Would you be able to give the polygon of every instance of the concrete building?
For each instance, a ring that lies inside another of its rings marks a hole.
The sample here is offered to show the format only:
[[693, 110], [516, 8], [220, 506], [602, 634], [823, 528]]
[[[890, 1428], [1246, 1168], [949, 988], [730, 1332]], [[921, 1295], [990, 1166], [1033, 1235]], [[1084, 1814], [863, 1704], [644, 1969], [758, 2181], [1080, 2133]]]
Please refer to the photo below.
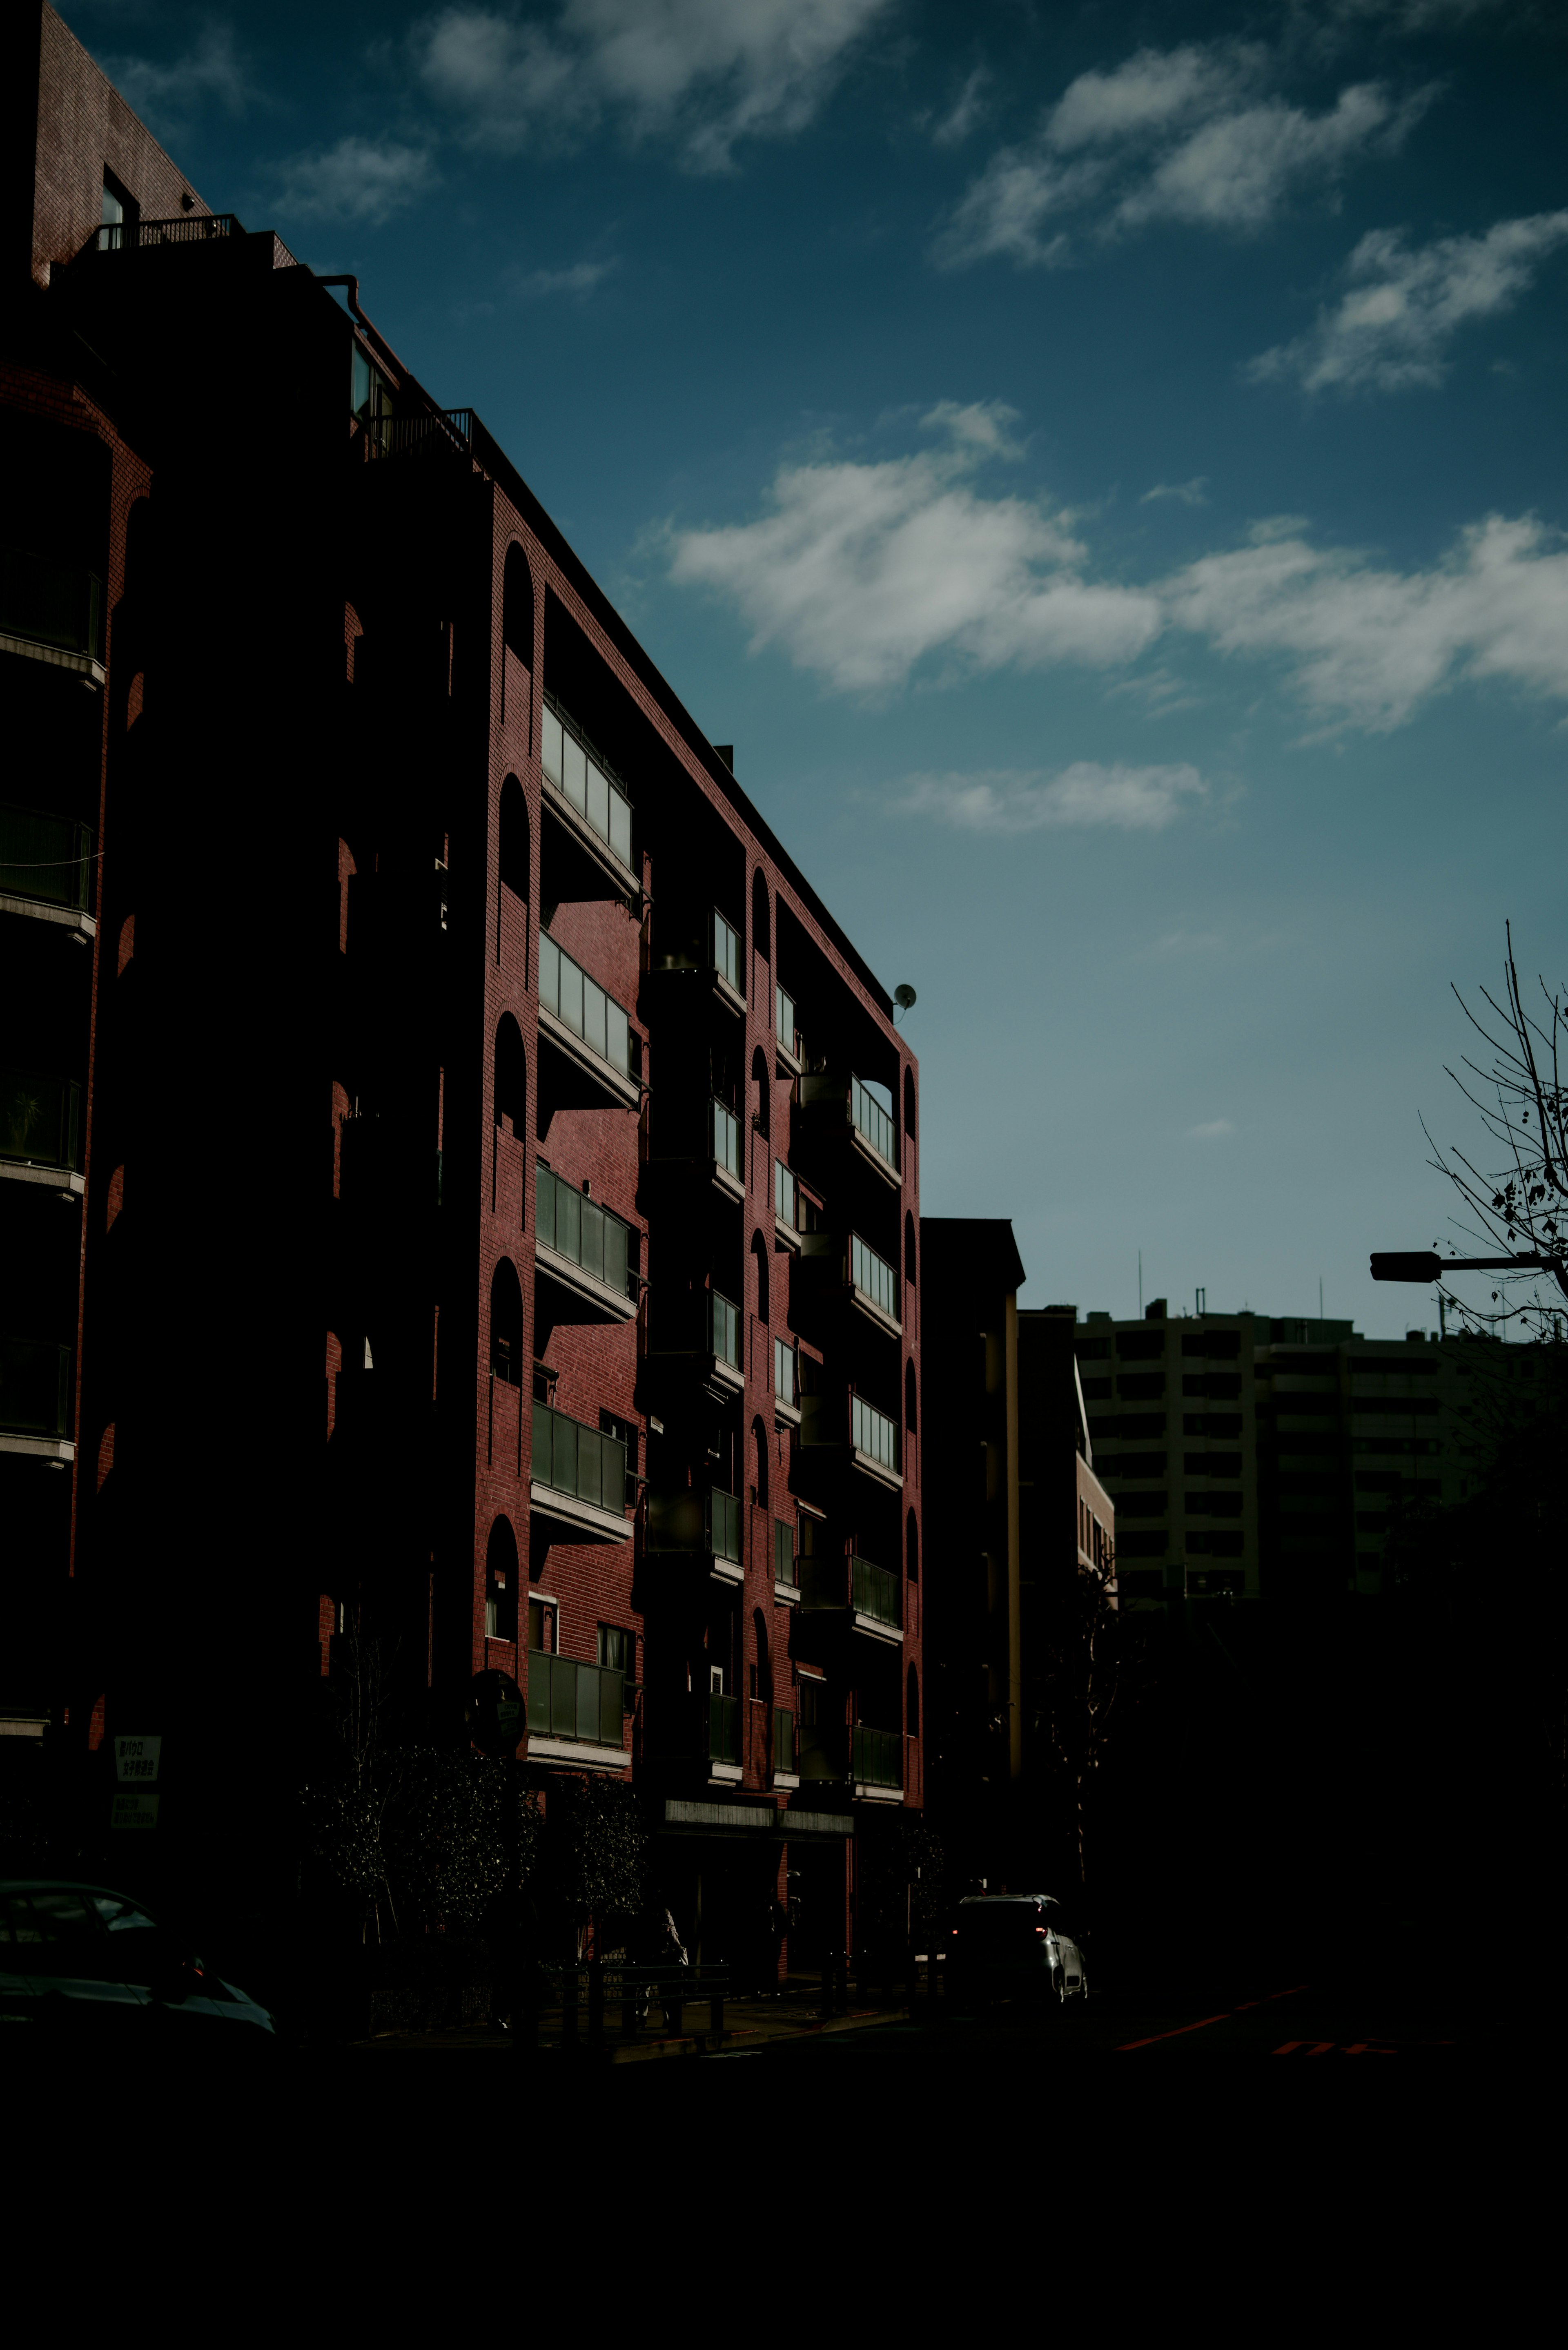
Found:
[[9, 489], [0, 563], [0, 699], [9, 754], [0, 820], [0, 977], [6, 1011], [0, 1095], [0, 1439], [4, 1708], [80, 1761], [123, 1731], [162, 1737], [161, 1849], [272, 1855], [318, 1690], [368, 1639], [433, 1731], [457, 1721], [472, 1675], [503, 1669], [526, 1686], [533, 1774], [610, 1773], [646, 1794], [666, 1896], [710, 1956], [741, 1956], [788, 1892], [806, 1954], [849, 1939], [856, 1833], [921, 1797], [916, 1071], [882, 984], [475, 415], [440, 404], [369, 319], [354, 280], [317, 278], [272, 235], [209, 208], [46, 5], [5, 15], [0, 419]]

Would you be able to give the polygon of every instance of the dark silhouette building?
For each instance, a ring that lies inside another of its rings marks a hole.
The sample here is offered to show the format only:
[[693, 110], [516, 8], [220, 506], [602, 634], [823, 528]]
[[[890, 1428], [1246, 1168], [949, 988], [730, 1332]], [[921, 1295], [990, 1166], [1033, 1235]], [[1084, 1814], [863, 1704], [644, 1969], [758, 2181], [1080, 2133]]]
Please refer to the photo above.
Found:
[[526, 1686], [530, 1770], [626, 1777], [647, 1796], [666, 1898], [713, 1956], [758, 1941], [789, 1887], [798, 1953], [844, 1943], [857, 1830], [920, 1799], [916, 1070], [884, 988], [475, 415], [438, 405], [366, 315], [356, 281], [317, 278], [273, 236], [208, 208], [47, 5], [8, 11], [1, 57], [6, 235], [0, 412], [8, 493], [0, 559], [0, 684], [8, 754], [1, 810], [0, 1448], [5, 1709], [88, 1774], [117, 1733], [161, 1737], [160, 1865], [283, 1868], [288, 1808], [325, 1683], [369, 1669], [407, 1719], [452, 1735], [472, 1674], [500, 1668]]

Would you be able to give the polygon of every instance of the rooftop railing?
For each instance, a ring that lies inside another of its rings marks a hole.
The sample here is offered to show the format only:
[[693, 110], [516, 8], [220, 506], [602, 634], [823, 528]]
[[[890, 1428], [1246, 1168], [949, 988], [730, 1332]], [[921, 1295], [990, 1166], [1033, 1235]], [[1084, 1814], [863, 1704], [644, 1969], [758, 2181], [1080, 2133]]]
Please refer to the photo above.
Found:
[[534, 1650], [528, 1658], [528, 1710], [530, 1736], [550, 1736], [619, 1748], [623, 1744], [624, 1673], [621, 1669], [594, 1664]]
[[570, 720], [546, 696], [543, 716], [541, 743], [543, 772], [593, 831], [607, 844], [619, 861], [629, 868], [632, 863], [632, 806], [624, 791], [581, 739]]
[[620, 1219], [538, 1162], [535, 1189], [535, 1236], [538, 1243], [551, 1249], [612, 1290], [636, 1300], [639, 1284], [630, 1263], [631, 1229]]
[[852, 1731], [852, 1776], [862, 1784], [900, 1787], [903, 1782], [902, 1736], [898, 1732], [857, 1724]]
[[539, 976], [541, 1003], [592, 1050], [625, 1076], [630, 1076], [630, 1035], [628, 1012], [594, 982], [544, 931], [540, 934]]
[[0, 546], [0, 632], [48, 647], [99, 660], [102, 659], [101, 581], [84, 565], [75, 565], [15, 546]]
[[34, 1077], [0, 1068], [0, 1160], [76, 1171], [78, 1161], [80, 1087], [73, 1081]]
[[78, 911], [89, 910], [93, 831], [88, 827], [67, 818], [0, 806], [0, 893], [26, 898]]
[[361, 413], [355, 411], [354, 417], [375, 455], [391, 457], [420, 453], [469, 455], [473, 417], [471, 409], [444, 411], [431, 410], [402, 413], [387, 411]]
[[192, 213], [165, 219], [130, 219], [102, 224], [88, 241], [88, 248], [102, 252], [119, 252], [173, 244], [203, 244], [221, 237], [244, 236], [246, 233], [237, 217], [230, 213]]
[[625, 1510], [628, 1448], [622, 1440], [581, 1423], [545, 1404], [533, 1404], [533, 1481], [618, 1515]]
[[880, 1622], [896, 1627], [900, 1624], [900, 1592], [898, 1576], [857, 1555], [851, 1558], [851, 1589], [853, 1608], [857, 1613], [869, 1616]]
[[72, 1349], [56, 1344], [0, 1336], [0, 1432], [64, 1439], [69, 1432]]

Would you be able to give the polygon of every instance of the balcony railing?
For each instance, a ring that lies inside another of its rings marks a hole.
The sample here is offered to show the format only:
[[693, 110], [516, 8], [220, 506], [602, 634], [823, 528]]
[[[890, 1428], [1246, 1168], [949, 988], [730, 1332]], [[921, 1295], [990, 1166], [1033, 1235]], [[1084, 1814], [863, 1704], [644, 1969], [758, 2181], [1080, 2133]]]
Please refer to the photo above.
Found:
[[854, 1127], [889, 1167], [896, 1169], [898, 1165], [896, 1128], [892, 1118], [860, 1081], [852, 1076], [850, 1081], [850, 1116]]
[[852, 1285], [890, 1319], [898, 1320], [898, 1278], [897, 1270], [868, 1247], [857, 1235], [851, 1234], [849, 1255], [849, 1274]]
[[742, 993], [741, 977], [741, 945], [739, 934], [715, 908], [712, 916], [712, 958], [714, 970], [732, 991]]
[[380, 458], [421, 454], [469, 456], [473, 418], [472, 410], [438, 411], [423, 409], [402, 414], [369, 406], [352, 412], [369, 446], [368, 453]]
[[538, 1401], [533, 1405], [533, 1481], [618, 1515], [624, 1511], [626, 1497], [627, 1450], [624, 1440], [589, 1427]]
[[793, 1587], [798, 1587], [798, 1576], [794, 1544], [794, 1528], [785, 1522], [775, 1520], [774, 1530], [774, 1570], [775, 1582]]
[[632, 806], [627, 795], [579, 737], [572, 723], [546, 697], [543, 716], [541, 743], [543, 772], [597, 836], [606, 842], [622, 865], [632, 868]]
[[794, 1773], [796, 1766], [795, 1740], [795, 1722], [793, 1710], [774, 1708], [773, 1719], [773, 1762], [775, 1773]]
[[63, 1439], [67, 1436], [70, 1424], [71, 1348], [55, 1344], [0, 1336], [0, 1432]]
[[880, 1622], [896, 1627], [900, 1623], [900, 1580], [896, 1575], [857, 1556], [851, 1558], [852, 1603], [855, 1612], [871, 1617]]
[[903, 1783], [902, 1737], [900, 1733], [857, 1724], [852, 1731], [852, 1775], [858, 1783], [899, 1788]]
[[741, 1504], [738, 1498], [714, 1487], [650, 1494], [649, 1506], [647, 1543], [649, 1553], [707, 1553], [716, 1559], [738, 1566], [742, 1564]]
[[716, 1097], [711, 1103], [711, 1154], [717, 1165], [738, 1180], [743, 1180], [741, 1154], [740, 1124], [737, 1116]]
[[30, 1077], [16, 1072], [0, 1069], [0, 1159], [72, 1171], [78, 1167], [79, 1087], [73, 1081]]
[[101, 584], [97, 575], [85, 568], [13, 546], [0, 547], [0, 633], [101, 660]]
[[782, 986], [775, 986], [775, 1038], [792, 1058], [798, 1058], [794, 1000]]
[[896, 1472], [898, 1467], [897, 1423], [857, 1394], [851, 1396], [851, 1441], [855, 1451], [867, 1456], [879, 1465]]
[[89, 907], [93, 832], [89, 827], [67, 818], [15, 807], [0, 806], [0, 892], [84, 913]]
[[216, 238], [246, 234], [242, 224], [233, 213], [192, 213], [167, 219], [130, 219], [102, 224], [88, 244], [101, 252], [116, 252], [172, 244], [205, 243]]
[[630, 1076], [630, 1033], [627, 1012], [600, 988], [564, 950], [560, 949], [545, 931], [540, 936], [539, 978], [541, 1005], [559, 1018], [570, 1032], [624, 1076]]
[[789, 1228], [795, 1229], [797, 1218], [797, 1190], [794, 1177], [782, 1160], [774, 1159], [774, 1211], [776, 1219]]
[[535, 1239], [618, 1295], [636, 1299], [639, 1280], [630, 1264], [630, 1227], [539, 1162], [536, 1166], [535, 1212]]
[[708, 1350], [717, 1360], [740, 1369], [740, 1311], [736, 1305], [716, 1291], [710, 1291], [709, 1295], [708, 1322]]
[[774, 1393], [777, 1400], [792, 1408], [797, 1405], [797, 1365], [794, 1350], [784, 1340], [774, 1338]]
[[737, 1765], [742, 1762], [740, 1700], [734, 1696], [711, 1690], [709, 1698], [708, 1756], [710, 1760]]
[[528, 1658], [528, 1707], [530, 1737], [549, 1736], [618, 1748], [623, 1744], [624, 1670], [533, 1650]]

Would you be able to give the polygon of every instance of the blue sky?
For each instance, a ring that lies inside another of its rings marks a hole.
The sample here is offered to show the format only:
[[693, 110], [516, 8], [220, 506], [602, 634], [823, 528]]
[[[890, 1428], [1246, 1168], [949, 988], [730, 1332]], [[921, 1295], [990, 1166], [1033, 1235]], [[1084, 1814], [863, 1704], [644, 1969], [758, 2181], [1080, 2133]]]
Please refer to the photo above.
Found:
[[1146, 1295], [1306, 1315], [1324, 1307], [1382, 1336], [1435, 1317], [1421, 1292], [1374, 1288], [1367, 1250], [1429, 1243], [1451, 1213], [1417, 1123], [1463, 1143], [1474, 1129], [1442, 1071], [1466, 1042], [1449, 983], [1497, 982], [1507, 916], [1527, 968], [1561, 978], [1568, 687], [1568, 22], [1558, 8], [1458, 0], [1344, 0], [1269, 10], [906, 0], [565, 0], [358, 12], [83, 0], [65, 14], [215, 204], [276, 230], [314, 267], [358, 271], [366, 308], [442, 400], [477, 408], [576, 545], [886, 981], [917, 986], [926, 1211], [1012, 1216], [1030, 1276], [1025, 1298], [1134, 1312], [1140, 1247]]

